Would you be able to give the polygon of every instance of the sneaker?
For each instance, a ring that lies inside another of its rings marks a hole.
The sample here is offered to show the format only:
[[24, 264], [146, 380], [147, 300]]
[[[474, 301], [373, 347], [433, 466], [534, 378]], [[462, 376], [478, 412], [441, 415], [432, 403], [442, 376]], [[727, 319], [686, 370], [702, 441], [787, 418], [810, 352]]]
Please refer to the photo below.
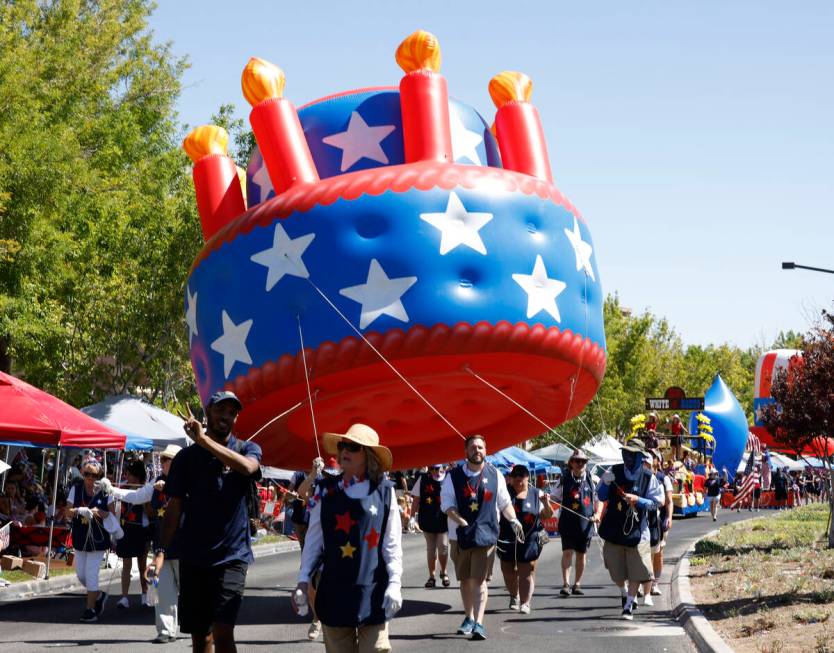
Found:
[[574, 585], [571, 592], [574, 595], [584, 596], [584, 592], [579, 585]]
[[646, 594], [643, 599], [643, 605], [646, 606], [653, 606], [654, 604], [651, 594]]
[[514, 610], [518, 610], [520, 606], [520, 604], [519, 597], [515, 596], [514, 596], [510, 598], [509, 609]]
[[530, 614], [531, 610], [531, 607], [529, 603], [522, 603], [520, 607], [520, 612], [523, 614]]
[[122, 609], [126, 609], [130, 607], [129, 601], [128, 598], [123, 596], [120, 599], [116, 604], [117, 608]]
[[144, 607], [154, 607], [152, 603], [151, 604], [148, 598], [147, 593], [142, 593], [141, 596], [141, 606]]
[[568, 586], [563, 586], [560, 591], [559, 594], [564, 597], [570, 596], [570, 591]]
[[317, 639], [321, 633], [322, 630], [320, 621], [314, 620], [309, 627], [307, 635], [308, 639], [312, 641]]
[[482, 641], [487, 639], [487, 635], [485, 629], [483, 625], [476, 622], [473, 627], [471, 636], [471, 640], [476, 641]]
[[151, 642], [159, 644], [170, 643], [177, 641], [177, 637], [170, 635], [166, 633], [161, 633]]
[[660, 589], [657, 585], [653, 585], [651, 591], [651, 595], [654, 596], [660, 596], [662, 595], [662, 591]]
[[633, 620], [633, 604], [628, 606], [624, 606], [622, 611], [621, 618], [629, 621]]
[[99, 595], [95, 603], [95, 611], [97, 616], [100, 616], [103, 610], [104, 604], [108, 596], [108, 592], [100, 591]]
[[465, 635], [469, 635], [473, 633], [473, 630], [476, 624], [475, 624], [474, 620], [466, 616], [465, 618], [457, 630], [457, 634]]
[[81, 622], [90, 623], [98, 621], [98, 616], [95, 611], [96, 610], [90, 609], [85, 609], [85, 610], [80, 619]]

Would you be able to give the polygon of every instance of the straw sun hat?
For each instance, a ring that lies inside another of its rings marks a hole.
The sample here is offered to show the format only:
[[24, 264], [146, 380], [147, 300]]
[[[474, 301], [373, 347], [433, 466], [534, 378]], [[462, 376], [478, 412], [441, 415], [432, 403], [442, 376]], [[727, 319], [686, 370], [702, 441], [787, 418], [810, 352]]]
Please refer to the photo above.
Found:
[[338, 455], [338, 443], [341, 441], [349, 441], [370, 448], [376, 455], [384, 471], [390, 470], [393, 463], [393, 457], [389, 448], [379, 444], [379, 437], [376, 431], [370, 427], [359, 423], [350, 426], [346, 433], [323, 433], [323, 442], [325, 451], [330, 454]]

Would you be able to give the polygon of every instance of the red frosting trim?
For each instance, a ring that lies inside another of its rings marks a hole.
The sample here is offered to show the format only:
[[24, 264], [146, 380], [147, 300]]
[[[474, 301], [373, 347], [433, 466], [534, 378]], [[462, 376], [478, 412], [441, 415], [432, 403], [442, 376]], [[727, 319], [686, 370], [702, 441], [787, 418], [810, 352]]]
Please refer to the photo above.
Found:
[[428, 190], [438, 187], [449, 190], [459, 187], [470, 189], [489, 189], [502, 188], [508, 192], [517, 192], [551, 201], [563, 207], [579, 219], [583, 220], [579, 212], [554, 185], [544, 180], [513, 171], [497, 168], [441, 163], [428, 161], [409, 164], [374, 168], [327, 178], [312, 184], [298, 184], [280, 195], [257, 205], [225, 225], [206, 243], [191, 265], [192, 272], [214, 250], [257, 227], [267, 226], [277, 218], [285, 218], [294, 213], [307, 211], [318, 205], [329, 205], [340, 199], [352, 200], [364, 195], [380, 195], [389, 190], [402, 193], [411, 189]]
[[[443, 324], [428, 328], [419, 324], [406, 330], [392, 329], [385, 333], [367, 332], [365, 337], [390, 361], [439, 355], [458, 355], [470, 353], [513, 352], [567, 360], [593, 376], [597, 383], [601, 383], [606, 365], [606, 351], [588, 338], [568, 330], [562, 331], [558, 328], [503, 321], [493, 324], [481, 321], [474, 325], [462, 322], [451, 328]], [[302, 355], [299, 351], [296, 355], [284, 354], [276, 361], [269, 361], [259, 368], [251, 367], [248, 373], [226, 383], [225, 389], [234, 391], [245, 405], [286, 387], [305, 383]], [[367, 344], [357, 337], [349, 336], [337, 343], [328, 341], [306, 352], [307, 364], [318, 378], [381, 361]]]

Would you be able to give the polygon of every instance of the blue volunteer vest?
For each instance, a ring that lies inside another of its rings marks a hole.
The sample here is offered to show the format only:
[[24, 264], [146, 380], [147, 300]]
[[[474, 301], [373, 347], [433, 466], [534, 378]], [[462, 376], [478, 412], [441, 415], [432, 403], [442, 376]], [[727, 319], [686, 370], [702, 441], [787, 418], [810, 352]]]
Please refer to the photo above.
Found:
[[389, 578], [382, 552], [383, 535], [387, 525], [393, 484], [387, 481], [371, 486], [370, 492], [366, 497], [355, 499], [348, 496], [339, 486], [342, 476], [323, 481], [321, 485], [321, 522], [324, 544], [322, 575], [317, 589], [315, 604], [316, 613], [323, 624], [333, 627], [355, 627], [385, 623], [385, 617], [382, 605]]
[[[95, 519], [89, 521], [77, 515], [72, 520], [71, 529], [73, 548], [78, 551], [88, 552], [93, 551], [103, 551], [110, 549], [110, 536], [105, 530], [101, 522]], [[74, 507], [81, 507], [98, 508], [104, 511], [109, 511], [107, 499], [100, 491], [91, 496], [85, 493], [83, 481], [75, 483]]]
[[538, 541], [538, 534], [542, 527], [540, 518], [541, 502], [537, 488], [529, 487], [526, 497], [522, 498], [515, 497], [513, 488], [509, 489], [516, 517], [522, 523], [525, 539], [524, 543], [518, 542], [509, 521], [501, 515], [497, 551], [498, 557], [502, 560], [524, 562], [530, 562], [539, 558], [541, 551]]
[[[496, 544], [499, 533], [498, 517], [495, 505], [498, 488], [499, 476], [495, 467], [486, 462], [480, 474], [469, 478], [460, 466], [456, 467], [450, 472], [455, 493], [458, 513], [469, 523], [467, 527], [458, 526], [456, 532], [459, 549], [467, 549], [477, 547], [488, 547]], [[504, 482], [502, 477], [500, 482]]]
[[[562, 504], [570, 510], [590, 518], [594, 513], [594, 505], [593, 488], [586, 472], [581, 480], [577, 481], [573, 478], [573, 474], [569, 472], [563, 476], [562, 487]], [[559, 532], [571, 536], [587, 538], [591, 537], [593, 528], [590, 521], [584, 520], [567, 510], [561, 510], [559, 517]]]
[[[160, 491], [155, 489], [152, 495], [150, 503], [154, 520], [152, 527], [152, 541], [154, 549], [161, 547], [161, 538], [165, 512], [170, 498], [165, 492], [165, 490]], [[179, 528], [178, 528], [165, 552], [165, 559], [170, 560], [177, 559], [179, 554]], [[167, 478], [165, 474], [162, 474], [155, 480], [164, 482]]]
[[440, 493], [442, 482], [434, 479], [430, 473], [425, 473], [420, 476], [419, 510], [417, 516], [418, 525], [422, 531], [430, 533], [446, 533], [448, 529], [447, 516], [441, 510]]
[[[599, 528], [600, 537], [609, 542], [635, 548], [639, 544], [643, 527], [647, 525], [648, 509], [636, 507], [632, 509], [619, 492], [618, 487], [623, 491], [645, 498], [652, 478], [652, 472], [641, 466], [633, 481], [626, 478], [623, 464], [617, 464], [610, 469], [616, 477], [609, 487], [608, 505]], [[636, 519], [631, 516], [632, 510], [636, 512]]]

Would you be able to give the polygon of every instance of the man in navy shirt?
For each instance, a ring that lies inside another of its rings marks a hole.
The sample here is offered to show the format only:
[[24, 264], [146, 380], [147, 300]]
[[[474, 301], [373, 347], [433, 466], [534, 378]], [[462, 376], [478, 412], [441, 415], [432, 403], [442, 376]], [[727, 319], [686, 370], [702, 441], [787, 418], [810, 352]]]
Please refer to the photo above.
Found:
[[169, 499], [162, 531], [162, 546], [156, 553], [152, 569], [160, 569], [164, 561], [165, 547], [169, 545], [180, 522], [180, 583], [179, 612], [181, 631], [191, 634], [193, 652], [199, 653], [215, 650], [219, 653], [235, 651], [234, 627], [242, 599], [248, 565], [253, 561], [246, 500], [252, 481], [260, 478], [261, 448], [254, 443], [237, 440], [231, 433], [242, 404], [233, 392], [222, 391], [213, 394], [206, 408], [207, 430], [192, 415], [183, 427], [195, 443], [178, 453], [172, 462], [165, 489]]

